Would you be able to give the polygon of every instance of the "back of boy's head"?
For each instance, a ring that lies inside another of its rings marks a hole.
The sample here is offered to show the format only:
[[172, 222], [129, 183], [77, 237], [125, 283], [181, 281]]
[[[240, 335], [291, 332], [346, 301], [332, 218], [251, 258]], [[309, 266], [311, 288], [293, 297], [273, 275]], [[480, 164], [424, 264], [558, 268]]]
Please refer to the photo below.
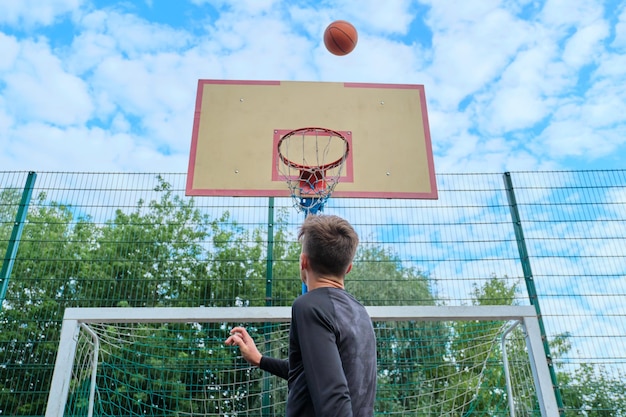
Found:
[[349, 222], [339, 216], [331, 215], [308, 215], [301, 227], [298, 236], [302, 246], [302, 252], [307, 255], [312, 270], [321, 275], [330, 275], [340, 277], [344, 276], [355, 255], [359, 241], [358, 235]]

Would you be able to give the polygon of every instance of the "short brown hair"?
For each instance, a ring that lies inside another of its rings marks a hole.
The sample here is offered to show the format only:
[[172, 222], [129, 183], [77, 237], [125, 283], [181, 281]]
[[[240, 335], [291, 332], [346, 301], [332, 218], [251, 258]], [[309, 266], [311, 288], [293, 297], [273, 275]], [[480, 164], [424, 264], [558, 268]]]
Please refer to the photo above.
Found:
[[355, 255], [359, 241], [358, 235], [349, 222], [339, 216], [331, 215], [308, 215], [299, 230], [298, 238], [302, 245], [302, 252], [308, 256], [311, 269], [315, 272], [322, 275], [344, 276]]

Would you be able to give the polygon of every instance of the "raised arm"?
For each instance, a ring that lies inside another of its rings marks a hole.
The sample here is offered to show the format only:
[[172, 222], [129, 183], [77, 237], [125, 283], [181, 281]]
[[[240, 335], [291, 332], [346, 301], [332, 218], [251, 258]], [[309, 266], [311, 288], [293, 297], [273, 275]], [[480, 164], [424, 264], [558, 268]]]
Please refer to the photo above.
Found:
[[230, 336], [226, 339], [225, 344], [231, 346], [238, 345], [243, 358], [250, 364], [279, 377], [284, 379], [288, 379], [289, 366], [288, 361], [264, 356], [260, 353], [254, 341], [245, 328], [241, 327], [235, 327], [230, 331]]

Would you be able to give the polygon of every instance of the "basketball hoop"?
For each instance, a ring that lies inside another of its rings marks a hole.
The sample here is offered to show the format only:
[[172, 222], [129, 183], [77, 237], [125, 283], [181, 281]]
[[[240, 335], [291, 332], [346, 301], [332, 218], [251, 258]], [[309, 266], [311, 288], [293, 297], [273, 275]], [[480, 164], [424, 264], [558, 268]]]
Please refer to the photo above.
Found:
[[321, 211], [326, 201], [331, 195], [341, 176], [343, 166], [350, 151], [349, 142], [343, 134], [333, 130], [317, 127], [307, 127], [290, 131], [280, 138], [277, 144], [278, 164], [278, 171], [287, 184], [297, 209], [311, 213]]

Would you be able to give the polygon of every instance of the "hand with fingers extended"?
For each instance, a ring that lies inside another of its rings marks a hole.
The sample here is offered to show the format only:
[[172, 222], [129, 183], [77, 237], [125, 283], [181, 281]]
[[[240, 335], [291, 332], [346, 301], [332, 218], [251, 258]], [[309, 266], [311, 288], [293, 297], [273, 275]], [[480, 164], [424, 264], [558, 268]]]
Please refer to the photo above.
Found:
[[254, 341], [245, 328], [241, 327], [234, 327], [230, 332], [230, 336], [226, 339], [225, 344], [229, 346], [238, 346], [243, 358], [249, 363], [254, 366], [259, 367], [262, 355], [257, 348]]

